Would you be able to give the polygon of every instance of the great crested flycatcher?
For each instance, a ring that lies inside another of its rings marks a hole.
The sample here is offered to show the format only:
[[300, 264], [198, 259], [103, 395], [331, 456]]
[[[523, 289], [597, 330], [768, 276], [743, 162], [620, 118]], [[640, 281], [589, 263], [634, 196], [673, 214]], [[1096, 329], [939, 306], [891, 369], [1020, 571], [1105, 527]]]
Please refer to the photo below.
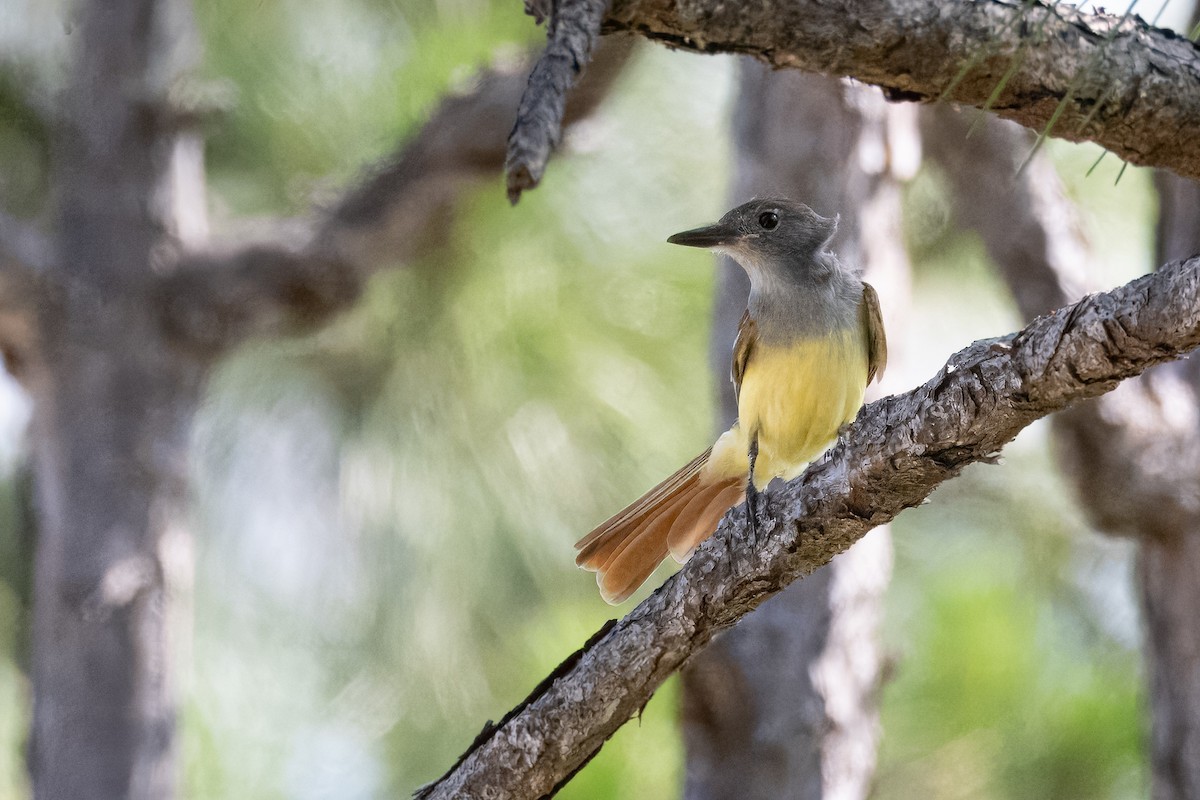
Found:
[[610, 518], [577, 543], [577, 565], [595, 572], [602, 597], [612, 605], [626, 600], [668, 554], [682, 564], [702, 541], [712, 535], [725, 512], [748, 498], [752, 525], [756, 493], [774, 478], [791, 479], [828, 447], [861, 406], [867, 385], [885, 369], [887, 350], [878, 297], [874, 289], [826, 248], [835, 233], [838, 220], [821, 217], [806, 205], [782, 198], [757, 199], [731, 210], [715, 224], [675, 234], [666, 241], [728, 254], [747, 272], [751, 283], [748, 305], [740, 321], [732, 361], [731, 375], [737, 399], [738, 420], [715, 444], [627, 508]]

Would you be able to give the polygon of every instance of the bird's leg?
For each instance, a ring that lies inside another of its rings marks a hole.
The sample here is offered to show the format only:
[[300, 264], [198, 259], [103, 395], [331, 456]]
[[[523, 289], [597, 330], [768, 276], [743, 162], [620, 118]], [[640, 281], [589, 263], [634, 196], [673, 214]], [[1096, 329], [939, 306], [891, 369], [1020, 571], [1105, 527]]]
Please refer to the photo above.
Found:
[[758, 434], [755, 430], [751, 435], [748, 452], [749, 468], [746, 489], [746, 500], [750, 533], [752, 538], [757, 540], [758, 536], [757, 527], [758, 491], [754, 482], [755, 467], [759, 449]]

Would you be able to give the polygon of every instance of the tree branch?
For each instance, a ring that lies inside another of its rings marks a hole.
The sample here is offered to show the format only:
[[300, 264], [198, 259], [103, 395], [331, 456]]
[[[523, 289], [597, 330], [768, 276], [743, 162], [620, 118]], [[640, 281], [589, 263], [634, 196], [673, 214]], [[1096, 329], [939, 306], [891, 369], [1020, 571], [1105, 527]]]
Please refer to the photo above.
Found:
[[[1088, 250], [1073, 203], [1068, 198], [1049, 159], [1037, 156], [1019, 176], [1016, 169], [1030, 145], [1028, 132], [1008, 123], [990, 119], [968, 139], [969, 115], [946, 108], [930, 108], [922, 120], [928, 155], [943, 166], [953, 192], [955, 213], [960, 222], [977, 231], [1026, 319], [1076, 300], [1087, 287], [1086, 270]], [[1092, 525], [1100, 530], [1144, 539], [1194, 527], [1199, 499], [1195, 475], [1200, 474], [1200, 432], [1184, 409], [1195, 406], [1194, 390], [1176, 369], [1155, 371], [1094, 402], [1078, 405], [1054, 418], [1060, 457]], [[1177, 246], [1168, 259], [1194, 254]]]
[[[538, 186], [551, 152], [557, 145], [560, 137], [567, 94], [589, 62], [609, 0], [561, 0], [552, 5], [548, 26], [548, 45], [531, 72], [517, 112], [516, 122], [509, 136], [505, 166], [508, 198], [514, 206], [519, 200], [522, 191]], [[531, 9], [532, 13], [541, 14], [540, 9]]]
[[241, 248], [228, 255], [214, 253], [192, 256], [185, 268], [160, 284], [162, 317], [167, 335], [199, 356], [213, 358], [233, 344], [261, 334], [296, 335], [313, 331], [336, 313], [349, 307], [359, 298], [364, 284], [351, 264], [330, 259], [317, 252], [292, 249], [282, 242], [274, 244], [260, 243]]
[[[1200, 651], [1200, 631], [1194, 622], [1200, 596], [1195, 578], [1200, 561], [1200, 435], [1196, 359], [1157, 368], [1103, 397], [1074, 406], [1054, 417], [1057, 449], [1090, 523], [1099, 530], [1134, 537], [1138, 543], [1150, 717], [1151, 796], [1159, 800], [1200, 797], [1200, 685], [1195, 668], [1195, 654]], [[968, 141], [964, 120], [947, 110], [936, 110], [938, 119], [926, 118], [927, 150], [946, 167], [959, 216], [978, 231], [1026, 316], [1068, 301], [1082, 282], [1087, 248], [1075, 220], [1077, 215], [1047, 158], [1035, 159], [1019, 180], [1014, 177], [1013, 160], [1028, 150], [1027, 131], [993, 119]], [[1156, 175], [1160, 209], [1157, 237], [1159, 258], [1167, 261], [1200, 252], [1200, 185], [1162, 171]]]
[[972, 462], [988, 461], [1027, 424], [1077, 401], [1110, 391], [1122, 380], [1200, 346], [1200, 258], [1194, 258], [1040, 318], [1016, 334], [974, 344], [955, 355], [930, 381], [906, 394], [885, 398], [866, 407], [831, 452], [799, 477], [765, 496], [770, 522], [760, 523], [760, 540], [749, 541], [744, 506], [734, 510], [680, 572], [621, 621], [569, 659], [497, 728], [486, 730], [448, 775], [417, 792], [420, 799], [488, 796], [532, 799], [552, 792], [595, 753], [609, 736], [643, 707], [658, 686], [710, 640], [787, 585], [823, 565], [870, 530], [923, 501], [938, 485]]
[[[164, 325], [181, 344], [195, 350], [218, 355], [252, 336], [281, 336], [315, 328], [354, 303], [369, 276], [379, 269], [406, 264], [444, 241], [455, 204], [468, 191], [498, 176], [505, 162], [505, 137], [525, 85], [525, 64], [507, 64], [482, 72], [468, 92], [447, 97], [418, 133], [346, 191], [337, 202], [306, 219], [280, 222], [248, 244], [185, 255], [175, 272], [164, 277], [157, 291], [164, 302]], [[570, 124], [592, 114], [627, 62], [636, 40], [623, 36], [607, 38], [597, 50], [592, 66], [566, 104], [565, 119]]]
[[[1051, 133], [1071, 141], [1092, 140], [1132, 163], [1166, 167], [1186, 176], [1200, 179], [1200, 138], [1190, 134], [1200, 126], [1200, 55], [1195, 44], [1168, 31], [1152, 28], [1135, 16], [1121, 20], [1107, 15], [1083, 13], [1065, 4], [1000, 0], [944, 4], [905, 0], [791, 0], [732, 3], [721, 0], [616, 0], [605, 24], [607, 30], [628, 30], [684, 50], [747, 53], [778, 67], [794, 67], [830, 75], [847, 76], [882, 87], [892, 99], [931, 101], [939, 98], [990, 109], [998, 115], [1038, 130], [1046, 128], [1065, 99]], [[1005, 78], [1005, 87], [993, 101], [989, 97]]]

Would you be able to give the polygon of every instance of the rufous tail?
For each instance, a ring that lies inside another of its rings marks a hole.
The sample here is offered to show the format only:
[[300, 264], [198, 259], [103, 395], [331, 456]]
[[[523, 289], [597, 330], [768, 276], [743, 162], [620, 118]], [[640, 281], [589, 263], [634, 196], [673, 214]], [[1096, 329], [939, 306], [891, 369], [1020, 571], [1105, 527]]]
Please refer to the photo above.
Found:
[[623, 602], [644, 582], [669, 553], [679, 563], [686, 561], [696, 547], [713, 533], [725, 511], [744, 500], [746, 479], [710, 477], [701, 473], [711, 453], [711, 447], [638, 500], [599, 526], [577, 543], [577, 565], [596, 573], [602, 599], [611, 604]]

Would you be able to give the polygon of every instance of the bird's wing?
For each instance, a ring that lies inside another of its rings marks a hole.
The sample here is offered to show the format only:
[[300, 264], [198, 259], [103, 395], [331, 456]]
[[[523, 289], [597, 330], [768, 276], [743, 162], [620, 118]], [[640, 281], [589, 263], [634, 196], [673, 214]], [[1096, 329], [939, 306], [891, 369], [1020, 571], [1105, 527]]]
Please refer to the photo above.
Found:
[[878, 295], [872, 286], [864, 282], [863, 299], [860, 309], [868, 347], [868, 384], [877, 377], [881, 378], [887, 364], [887, 345]]
[[751, 318], [747, 309], [743, 314], [739, 322], [738, 330], [732, 357], [731, 372], [731, 377], [735, 390], [735, 399], [740, 393], [740, 388], [745, 370], [751, 358], [758, 339], [757, 323]]

